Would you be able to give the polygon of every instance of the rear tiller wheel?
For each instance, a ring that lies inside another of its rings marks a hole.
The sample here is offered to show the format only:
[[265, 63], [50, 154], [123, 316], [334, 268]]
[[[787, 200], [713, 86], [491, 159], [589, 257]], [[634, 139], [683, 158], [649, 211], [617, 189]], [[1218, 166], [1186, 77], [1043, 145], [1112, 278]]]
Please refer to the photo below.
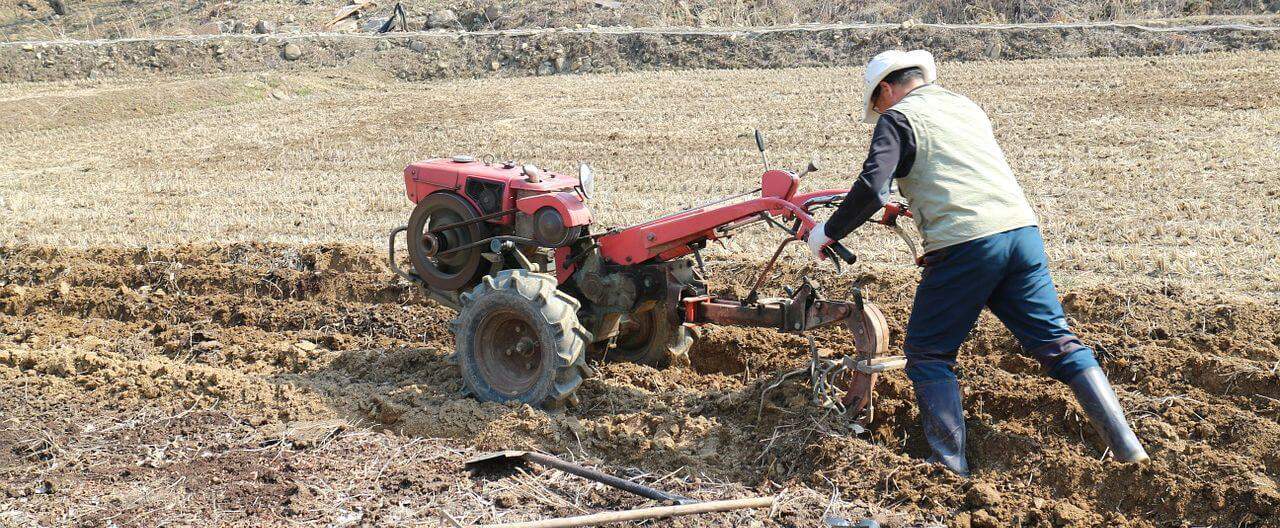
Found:
[[613, 349], [605, 354], [606, 359], [614, 359], [646, 365], [658, 368], [664, 368], [674, 365], [689, 365], [688, 353], [696, 338], [694, 331], [682, 325], [678, 316], [672, 310], [664, 310], [660, 305], [639, 314], [631, 314], [623, 323]]
[[481, 401], [518, 401], [541, 407], [558, 407], [571, 402], [574, 392], [588, 372], [585, 362], [585, 350], [591, 338], [577, 319], [578, 301], [558, 290], [556, 281], [552, 276], [521, 270], [503, 270], [493, 276], [487, 276], [471, 291], [461, 295], [462, 307], [452, 326], [456, 341], [456, 361], [460, 368], [465, 388]]

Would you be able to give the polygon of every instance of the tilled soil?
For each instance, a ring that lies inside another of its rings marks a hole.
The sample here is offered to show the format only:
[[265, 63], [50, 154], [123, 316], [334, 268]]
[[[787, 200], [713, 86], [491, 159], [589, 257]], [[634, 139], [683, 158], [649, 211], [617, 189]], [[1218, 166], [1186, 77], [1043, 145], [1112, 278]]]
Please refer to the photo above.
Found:
[[[816, 525], [824, 514], [877, 517], [889, 527], [938, 523], [956, 526], [1280, 526], [1280, 306], [1163, 287], [1108, 285], [1065, 292], [1064, 302], [1077, 330], [1097, 351], [1153, 460], [1145, 466], [1118, 464], [1107, 456], [1065, 387], [1044, 377], [993, 317], [983, 316], [960, 361], [975, 478], [962, 481], [926, 463], [909, 384], [899, 372], [881, 378], [873, 423], [863, 432], [844, 417], [809, 403], [806, 385], [796, 381], [760, 397], [780, 372], [804, 365], [804, 340], [768, 331], [706, 327], [687, 367], [660, 371], [628, 364], [596, 363], [577, 406], [551, 414], [523, 406], [476, 402], [462, 395], [457, 369], [450, 364], [449, 310], [432, 305], [387, 271], [380, 252], [346, 246], [200, 245], [161, 249], [58, 249], [24, 246], [0, 249], [0, 506], [0, 525], [284, 524], [315, 521], [340, 525], [435, 524], [444, 512], [464, 522], [528, 519], [642, 505], [644, 501], [552, 471], [531, 469], [498, 475], [470, 475], [461, 464], [467, 456], [491, 449], [536, 449], [587, 462], [701, 499], [781, 493], [780, 506], [771, 512], [741, 512], [680, 520], [677, 524]], [[886, 270], [838, 276], [808, 267], [784, 267], [779, 284], [795, 283], [807, 272], [826, 284], [829, 298], [847, 296], [856, 280], [884, 310], [899, 346], [916, 278], [912, 271]], [[757, 263], [731, 260], [709, 268], [716, 288], [741, 293]], [[848, 334], [833, 330], [815, 336], [828, 352], [848, 352]]]

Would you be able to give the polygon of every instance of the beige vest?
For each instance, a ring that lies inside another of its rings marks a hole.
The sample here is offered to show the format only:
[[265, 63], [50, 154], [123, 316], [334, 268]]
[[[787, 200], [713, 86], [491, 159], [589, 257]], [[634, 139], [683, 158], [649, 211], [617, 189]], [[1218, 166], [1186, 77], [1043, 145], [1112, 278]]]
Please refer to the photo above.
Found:
[[915, 219], [923, 234], [925, 252], [931, 251], [1012, 229], [1037, 224], [1037, 219], [993, 135], [991, 124], [983, 110], [966, 97], [951, 92], [939, 86], [930, 84], [918, 87], [891, 108], [907, 117], [915, 136], [917, 150], [913, 166], [908, 175], [897, 180], [901, 193], [908, 200]]

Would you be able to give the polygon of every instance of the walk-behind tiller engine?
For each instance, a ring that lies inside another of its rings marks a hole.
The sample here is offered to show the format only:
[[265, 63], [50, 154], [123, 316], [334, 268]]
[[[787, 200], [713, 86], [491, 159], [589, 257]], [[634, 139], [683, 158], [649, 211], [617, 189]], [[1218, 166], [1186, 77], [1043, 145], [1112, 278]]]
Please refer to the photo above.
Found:
[[[876, 373], [903, 366], [901, 357], [887, 357], [887, 326], [880, 310], [855, 291], [854, 301], [827, 301], [807, 278], [784, 298], [761, 298], [756, 294], [787, 244], [804, 238], [814, 224], [812, 210], [838, 205], [847, 188], [798, 193], [801, 177], [817, 169], [812, 163], [801, 173], [766, 168], [757, 189], [623, 228], [598, 229], [587, 206], [593, 187], [592, 169], [582, 164], [577, 177], [543, 171], [534, 166], [481, 161], [465, 155], [412, 163], [403, 171], [408, 196], [416, 205], [407, 224], [392, 231], [390, 241], [391, 266], [400, 276], [423, 287], [430, 297], [459, 311], [452, 327], [456, 340], [456, 357], [467, 390], [483, 401], [520, 401], [547, 408], [573, 402], [575, 390], [590, 372], [585, 363], [588, 352], [662, 368], [684, 360], [704, 323], [767, 328], [795, 334], [843, 323], [855, 338], [856, 354], [837, 358], [820, 358], [810, 339], [810, 374], [817, 402], [859, 415], [869, 410]], [[701, 269], [700, 248], [757, 223], [780, 229], [785, 237], [743, 300], [709, 295]], [[405, 232], [412, 273], [397, 265], [396, 243], [399, 232]], [[854, 255], [838, 244], [829, 247], [829, 258], [837, 264], [854, 262]], [[757, 131], [757, 143], [763, 156], [765, 146]]]

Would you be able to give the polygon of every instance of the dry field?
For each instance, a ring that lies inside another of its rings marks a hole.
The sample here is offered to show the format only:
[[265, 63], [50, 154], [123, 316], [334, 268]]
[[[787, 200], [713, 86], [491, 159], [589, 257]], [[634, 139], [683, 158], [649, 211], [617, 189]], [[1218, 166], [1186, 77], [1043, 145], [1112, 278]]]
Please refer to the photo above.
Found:
[[[856, 69], [803, 69], [795, 70], [656, 73], [405, 83], [372, 79], [354, 72], [0, 86], [0, 175], [0, 221], [15, 227], [0, 234], [4, 243], [83, 246], [252, 241], [289, 243], [338, 242], [381, 248], [383, 233], [406, 220], [409, 208], [398, 172], [411, 160], [458, 153], [489, 154], [569, 171], [581, 160], [591, 162], [602, 176], [593, 210], [604, 226], [621, 226], [711, 198], [753, 188], [761, 169], [749, 134], [754, 126], [767, 133], [774, 163], [796, 167], [815, 152], [827, 168], [804, 183], [807, 187], [846, 186], [865, 152], [869, 128], [850, 117], [859, 98]], [[1280, 184], [1274, 174], [1280, 155], [1280, 53], [1247, 53], [1157, 58], [943, 64], [943, 82], [981, 102], [991, 115], [1008, 158], [1039, 212], [1061, 280], [1170, 282], [1274, 298], [1280, 290]], [[858, 232], [855, 244], [868, 262], [909, 266], [904, 247], [881, 228]], [[728, 243], [727, 252], [760, 255], [774, 240], [748, 237]]]
[[[582, 388], [579, 406], [555, 414], [464, 399], [449, 354], [448, 311], [424, 302], [384, 268], [382, 235], [410, 212], [398, 172], [409, 160], [454, 153], [494, 154], [562, 170], [590, 160], [601, 174], [592, 209], [602, 225], [621, 225], [753, 186], [760, 172], [749, 129], [766, 131], [774, 163], [795, 166], [816, 151], [827, 166], [804, 185], [847, 186], [870, 129], [851, 119], [860, 71], [849, 69], [688, 72], [405, 83], [348, 70], [299, 74], [0, 85], [0, 522], [0, 526], [300, 525], [437, 525], [442, 510], [468, 523], [524, 519], [634, 506], [644, 502], [549, 470], [473, 479], [460, 462], [478, 450], [531, 447], [594, 463], [702, 499], [781, 493], [779, 509], [678, 520], [673, 525], [814, 526], [824, 514], [877, 517], [889, 526], [1280, 526], [1280, 245], [1280, 53], [1252, 52], [1155, 58], [943, 64], [942, 81], [988, 108], [1008, 157], [1039, 212], [1067, 309], [1085, 340], [1095, 344], [1154, 460], [1147, 467], [1126, 467], [1106, 459], [1065, 388], [1040, 376], [996, 321], [984, 317], [961, 361], [976, 478], [963, 482], [919, 461], [924, 452], [908, 384], [900, 374], [884, 380], [872, 430], [854, 435], [840, 419], [806, 403], [799, 384], [772, 395], [757, 418], [760, 392], [776, 372], [802, 364], [800, 339], [710, 327], [686, 370], [603, 363]], [[796, 249], [782, 271], [781, 284], [813, 272], [838, 295], [859, 279], [886, 309], [898, 345], [916, 275], [897, 239], [868, 226], [849, 243], [864, 261], [846, 277], [822, 272]], [[739, 290], [773, 239], [757, 235], [731, 240], [711, 270], [715, 288]], [[847, 349], [840, 334], [823, 333], [820, 346]]]

